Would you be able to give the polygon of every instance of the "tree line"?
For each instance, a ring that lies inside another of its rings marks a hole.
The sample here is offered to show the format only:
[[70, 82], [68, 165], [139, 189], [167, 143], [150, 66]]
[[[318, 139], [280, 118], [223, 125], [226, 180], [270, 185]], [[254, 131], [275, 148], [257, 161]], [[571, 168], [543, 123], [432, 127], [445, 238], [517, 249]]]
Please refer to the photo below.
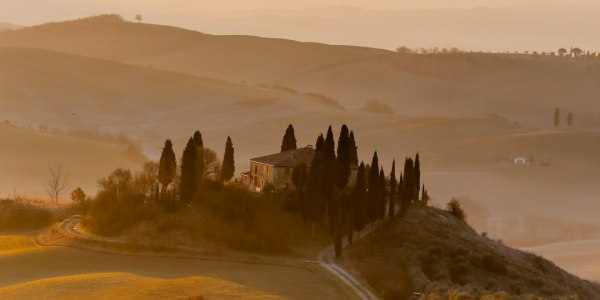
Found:
[[[336, 150], [332, 127], [329, 127], [325, 136], [318, 135], [315, 145], [315, 155], [309, 166], [302, 164], [295, 167], [292, 173], [292, 181], [296, 188], [296, 195], [300, 203], [299, 207], [303, 218], [313, 224], [313, 235], [316, 224], [321, 222], [327, 226], [334, 239], [335, 251], [338, 256], [342, 254], [342, 240], [345, 235], [349, 243], [353, 242], [354, 236], [370, 223], [373, 229], [380, 226], [386, 215], [391, 219], [406, 213], [411, 204], [426, 205], [429, 199], [425, 186], [421, 186], [421, 171], [419, 153], [414, 159], [407, 157], [399, 181], [396, 179], [395, 160], [392, 165], [389, 177], [387, 177], [383, 168], [379, 163], [378, 154], [374, 152], [371, 164], [358, 161], [357, 148], [354, 132], [349, 130], [347, 126], [342, 125], [338, 139]], [[289, 125], [282, 146], [295, 139], [289, 136], [294, 129]], [[353, 170], [356, 175], [353, 187], [348, 187]], [[401, 206], [396, 209], [397, 201]]]
[[[160, 191], [157, 183], [153, 195], [157, 202], [167, 210], [173, 210], [176, 204], [175, 201], [177, 195], [180, 201], [186, 204], [191, 202], [198, 197], [199, 192], [205, 180], [209, 179], [212, 180], [229, 181], [233, 178], [235, 171], [234, 149], [231, 137], [227, 137], [222, 163], [219, 164], [217, 154], [212, 150], [204, 146], [202, 135], [198, 130], [189, 138], [181, 157], [180, 175], [177, 179], [177, 162], [172, 143], [169, 139], [166, 140], [160, 157], [157, 177], [161, 187]], [[172, 183], [175, 183], [171, 192], [168, 189]]]

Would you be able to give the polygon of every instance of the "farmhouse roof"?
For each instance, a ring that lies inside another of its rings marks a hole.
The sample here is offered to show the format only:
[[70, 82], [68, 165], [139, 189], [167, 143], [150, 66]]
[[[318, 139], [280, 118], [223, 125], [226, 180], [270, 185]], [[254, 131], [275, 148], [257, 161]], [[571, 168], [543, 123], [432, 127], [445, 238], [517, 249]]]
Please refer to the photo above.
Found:
[[297, 149], [255, 158], [249, 160], [252, 162], [279, 167], [293, 167], [298, 165], [304, 163], [309, 167], [315, 154], [315, 150], [310, 146], [305, 147]]

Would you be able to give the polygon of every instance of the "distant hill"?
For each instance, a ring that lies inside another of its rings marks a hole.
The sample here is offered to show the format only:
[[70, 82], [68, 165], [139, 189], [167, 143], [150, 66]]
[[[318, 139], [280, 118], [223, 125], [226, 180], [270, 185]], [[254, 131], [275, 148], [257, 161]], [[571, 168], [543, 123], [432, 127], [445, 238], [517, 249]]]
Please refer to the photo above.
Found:
[[536, 255], [510, 248], [499, 242], [477, 233], [469, 225], [450, 214], [437, 209], [427, 208], [417, 208], [409, 211], [406, 216], [385, 224], [383, 228], [352, 246], [345, 252], [342, 261], [345, 266], [363, 276], [375, 290], [381, 293], [383, 299], [408, 299], [413, 292], [428, 295], [427, 299], [441, 298], [456, 299], [527, 299], [531, 295], [539, 296], [549, 299], [558, 299], [562, 297], [576, 297], [576, 299], [597, 299], [600, 295], [600, 285], [580, 279], [562, 270], [547, 260]]
[[10, 29], [16, 29], [21, 28], [21, 26], [9, 23], [1, 22], [0, 23], [0, 31]]
[[69, 182], [68, 188], [62, 195], [62, 199], [68, 199], [72, 188], [81, 187], [89, 195], [95, 195], [97, 186], [96, 181], [105, 176], [118, 167], [123, 167], [137, 171], [146, 159], [144, 155], [131, 145], [101, 139], [90, 134], [86, 136], [81, 135], [71, 135], [34, 129], [19, 128], [4, 122], [0, 124], [0, 138], [3, 142], [0, 152], [0, 198], [13, 197], [13, 193], [19, 196], [47, 199], [46, 191], [47, 183], [50, 178], [48, 167], [52, 164], [61, 164]]
[[529, 55], [483, 54], [427, 55], [404, 55], [385, 50], [350, 46], [339, 46], [246, 36], [216, 36], [173, 27], [125, 22], [117, 16], [108, 15], [73, 21], [46, 24], [0, 34], [0, 46], [33, 47], [98, 58], [192, 75], [253, 84], [274, 84], [290, 87], [302, 92], [315, 92], [338, 99], [344, 106], [361, 106], [367, 101], [375, 99], [387, 104], [398, 114], [418, 116], [439, 115], [461, 117], [477, 117], [487, 114], [498, 114], [522, 123], [537, 126], [551, 126], [551, 113], [557, 105], [586, 118], [594, 117], [594, 113], [600, 112], [600, 105], [594, 95], [600, 94], [600, 60], [579, 60], [544, 57], [536, 59]]

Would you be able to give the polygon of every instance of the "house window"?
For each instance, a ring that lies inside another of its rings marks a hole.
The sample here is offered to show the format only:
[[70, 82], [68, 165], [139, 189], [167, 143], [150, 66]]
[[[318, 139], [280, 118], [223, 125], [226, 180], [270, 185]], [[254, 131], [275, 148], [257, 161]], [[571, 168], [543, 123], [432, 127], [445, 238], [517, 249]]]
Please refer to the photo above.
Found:
[[289, 175], [290, 173], [290, 168], [285, 168], [285, 175]]
[[254, 171], [255, 175], [257, 172], [257, 166], [255, 166]]

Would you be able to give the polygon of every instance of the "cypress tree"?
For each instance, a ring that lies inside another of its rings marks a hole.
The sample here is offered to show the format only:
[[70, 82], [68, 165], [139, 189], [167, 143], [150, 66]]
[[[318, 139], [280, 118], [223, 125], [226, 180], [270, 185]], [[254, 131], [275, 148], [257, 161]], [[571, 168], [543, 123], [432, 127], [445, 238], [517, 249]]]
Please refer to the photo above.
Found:
[[396, 191], [397, 183], [395, 172], [395, 161], [394, 159], [390, 176], [390, 194], [389, 213], [388, 211], [389, 218], [393, 218], [395, 214]]
[[366, 179], [366, 169], [364, 163], [361, 163], [358, 169], [356, 182], [353, 193], [354, 202], [353, 211], [353, 216], [354, 230], [359, 231], [359, 232], [363, 230], [369, 219], [368, 212], [367, 186]]
[[560, 111], [558, 107], [555, 109], [554, 116], [554, 127], [559, 127], [560, 125]]
[[197, 189], [200, 189], [203, 181], [205, 171], [204, 160], [204, 152], [203, 139], [201, 133], [198, 131], [196, 131], [193, 136], [194, 143], [196, 146], [196, 183]]
[[417, 202], [419, 201], [419, 194], [421, 185], [420, 178], [420, 173], [421, 175], [420, 168], [420, 162], [419, 153], [417, 152], [415, 159], [414, 166], [413, 179], [414, 195], [413, 193], [414, 199], [414, 201]]
[[386, 187], [385, 174], [383, 168], [381, 168], [379, 173], [379, 177], [378, 186], [379, 190], [378, 213], [378, 218], [379, 220], [383, 220], [385, 216], [386, 212], [387, 200], [386, 193], [387, 195]]
[[378, 216], [379, 188], [379, 166], [377, 152], [375, 152], [370, 167], [368, 183], [368, 216], [370, 222], [374, 222], [377, 220]]
[[231, 138], [228, 136], [227, 138], [223, 160], [221, 171], [222, 173], [222, 179], [229, 182], [234, 175], [235, 171], [234, 150]]
[[349, 213], [347, 211], [352, 203], [348, 203], [350, 198], [345, 196], [344, 191], [349, 181], [351, 169], [350, 154], [350, 141], [349, 132], [347, 126], [344, 124], [341, 129], [337, 148], [336, 169], [335, 169], [337, 193], [334, 195], [332, 211], [334, 212], [333, 216], [335, 220], [335, 229], [334, 227], [336, 252], [339, 257], [341, 254], [343, 230], [350, 226], [347, 226]]
[[308, 208], [308, 204], [305, 200], [304, 193], [308, 179], [308, 169], [305, 163], [301, 163], [293, 168], [292, 175], [292, 182], [296, 189], [296, 195], [299, 203], [303, 218], [305, 221], [308, 220], [309, 216]]
[[346, 187], [349, 180], [350, 175], [351, 171], [351, 166], [350, 139], [347, 126], [344, 124], [341, 129], [340, 135], [338, 141], [337, 149], [336, 172], [336, 184], [338, 188], [342, 190]]
[[403, 175], [401, 172], [398, 186], [398, 191], [397, 193], [399, 197], [400, 205], [400, 213], [403, 214], [406, 210], [406, 202], [404, 198], [405, 197], [404, 192], [404, 184]]
[[425, 206], [427, 206], [430, 199], [427, 191], [424, 184], [423, 183], [422, 190], [421, 203]]
[[350, 132], [349, 141], [349, 152], [350, 162], [352, 166], [358, 166], [357, 146], [356, 145], [355, 139], [353, 131]]
[[315, 235], [315, 229], [317, 220], [320, 218], [322, 212], [323, 202], [322, 191], [321, 187], [323, 179], [323, 157], [324, 139], [322, 133], [317, 139], [315, 149], [315, 154], [311, 163], [305, 190], [307, 195], [306, 199], [307, 213], [309, 218], [312, 223], [312, 228], [313, 238]]
[[181, 166], [181, 171], [180, 186], [179, 190], [180, 194], [180, 198], [183, 202], [188, 203], [193, 200], [196, 193], [196, 147], [193, 138], [190, 138], [184, 150], [182, 155]]
[[281, 148], [281, 152], [283, 152], [297, 149], [296, 140], [293, 125], [289, 124], [284, 135], [282, 142]]
[[569, 112], [568, 115], [567, 119], [567, 123], [569, 127], [572, 127], [573, 123], [573, 121], [574, 117], [572, 112]]
[[336, 180], [336, 163], [335, 144], [331, 127], [330, 125], [325, 140], [323, 150], [323, 160], [322, 183], [322, 193], [325, 200], [325, 210], [327, 213], [327, 220], [330, 227], [330, 232], [334, 233], [336, 207], [335, 206], [334, 191]]
[[404, 170], [403, 174], [404, 176], [403, 181], [403, 189], [402, 187], [403, 195], [403, 213], [405, 213], [414, 197], [413, 192], [414, 194], [413, 171], [414, 166], [413, 163], [412, 158], [407, 158], [405, 162]]
[[203, 147], [203, 141], [201, 133], [198, 131], [196, 131], [193, 136], [193, 138], [194, 142], [197, 147]]
[[[168, 186], [172, 182], [175, 177], [177, 168], [176, 161], [175, 153], [173, 152], [172, 143], [169, 139], [167, 139], [164, 146], [162, 151], [161, 156], [159, 163], [159, 167], [158, 180], [162, 184], [161, 199], [166, 201], [165, 195]], [[168, 204], [163, 202], [163, 206], [166, 208]]]

